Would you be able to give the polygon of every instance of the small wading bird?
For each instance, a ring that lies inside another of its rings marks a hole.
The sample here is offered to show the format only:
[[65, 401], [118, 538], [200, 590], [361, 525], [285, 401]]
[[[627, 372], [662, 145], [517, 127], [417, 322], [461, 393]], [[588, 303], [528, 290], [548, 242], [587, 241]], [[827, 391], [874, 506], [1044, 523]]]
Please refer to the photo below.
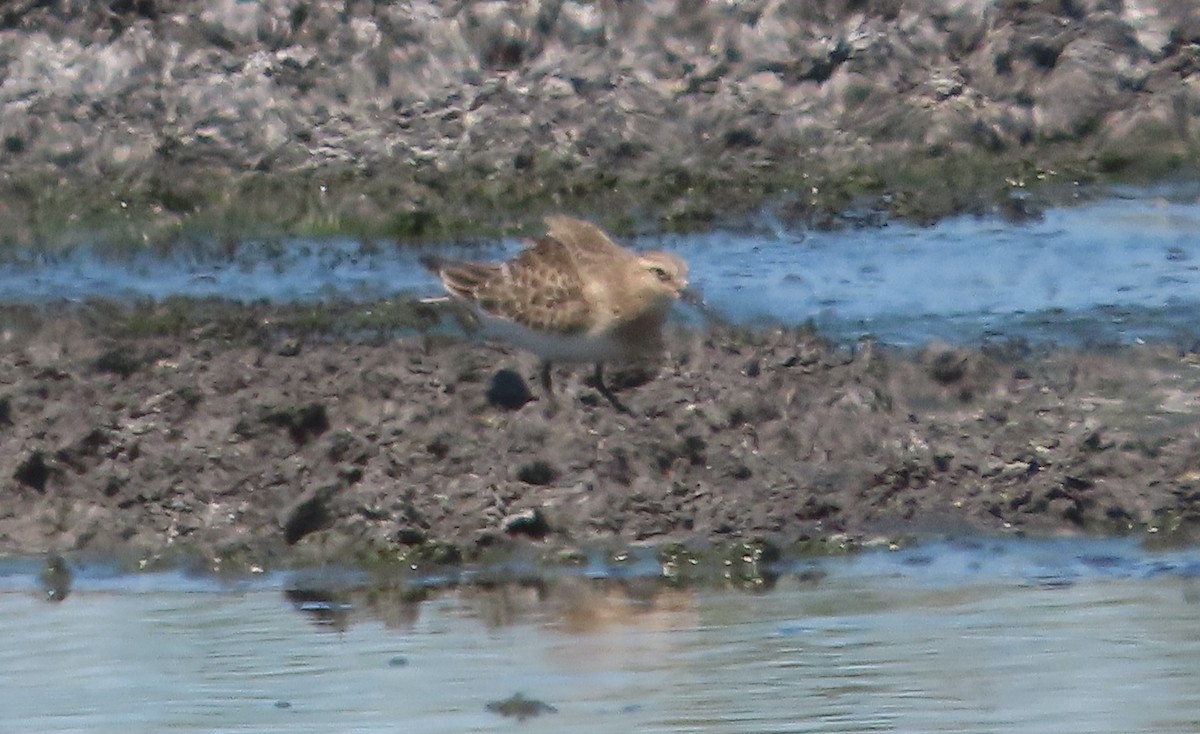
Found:
[[662, 350], [662, 328], [668, 312], [687, 287], [687, 265], [682, 259], [665, 252], [634, 253], [613, 243], [605, 233], [592, 224], [564, 216], [546, 217], [547, 234], [531, 242], [513, 259], [503, 263], [449, 262], [427, 257], [424, 264], [440, 278], [450, 299], [469, 308], [483, 336], [504, 341], [541, 357], [541, 383], [552, 404], [551, 363], [558, 362], [594, 363], [596, 388], [617, 409], [627, 412], [603, 382], [602, 363], [650, 356]]

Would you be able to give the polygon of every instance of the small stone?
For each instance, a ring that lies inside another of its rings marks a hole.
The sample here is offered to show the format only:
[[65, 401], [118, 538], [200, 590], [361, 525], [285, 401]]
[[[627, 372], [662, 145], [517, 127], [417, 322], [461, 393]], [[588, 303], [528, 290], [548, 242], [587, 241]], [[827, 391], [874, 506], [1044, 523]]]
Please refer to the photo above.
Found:
[[933, 357], [928, 366], [929, 373], [933, 380], [943, 385], [953, 384], [963, 379], [966, 373], [967, 365], [967, 359], [957, 351], [950, 350], [939, 353]]
[[539, 509], [533, 508], [505, 517], [501, 523], [506, 533], [513, 535], [524, 535], [536, 539], [544, 538], [550, 531], [550, 527], [544, 516]]
[[999, 479], [1012, 480], [1029, 476], [1037, 471], [1037, 464], [1021, 460], [1005, 463], [1000, 468], [998, 473]]
[[293, 545], [305, 536], [330, 526], [333, 521], [333, 516], [327, 505], [333, 491], [333, 487], [321, 487], [312, 489], [302, 494], [285, 512], [281, 524], [283, 528], [285, 540], [288, 545]]
[[327, 410], [323, 404], [315, 402], [304, 406], [264, 410], [262, 421], [270, 425], [286, 428], [294, 442], [298, 445], [305, 444], [312, 438], [325, 432], [330, 426]]
[[1081, 447], [1089, 451], [1102, 451], [1112, 448], [1116, 442], [1104, 439], [1104, 428], [1101, 427], [1089, 432], [1081, 441]]
[[546, 486], [551, 484], [559, 478], [559, 471], [551, 464], [543, 460], [537, 460], [519, 467], [517, 474], [517, 478], [524, 483], [539, 486]]
[[533, 699], [527, 699], [520, 692], [507, 699], [486, 703], [486, 710], [508, 717], [514, 717], [520, 721], [546, 713], [557, 713], [556, 708], [544, 702]]
[[13, 476], [19, 482], [40, 492], [44, 492], [46, 483], [50, 474], [50, 470], [41, 451], [35, 450], [21, 463], [17, 467]]
[[93, 367], [97, 372], [114, 374], [126, 379], [137, 371], [143, 364], [144, 360], [132, 354], [126, 349], [117, 348], [108, 351], [100, 355], [93, 363]]
[[501, 369], [494, 374], [489, 385], [486, 395], [489, 404], [495, 407], [513, 411], [518, 410], [534, 398], [522, 376], [512, 369]]

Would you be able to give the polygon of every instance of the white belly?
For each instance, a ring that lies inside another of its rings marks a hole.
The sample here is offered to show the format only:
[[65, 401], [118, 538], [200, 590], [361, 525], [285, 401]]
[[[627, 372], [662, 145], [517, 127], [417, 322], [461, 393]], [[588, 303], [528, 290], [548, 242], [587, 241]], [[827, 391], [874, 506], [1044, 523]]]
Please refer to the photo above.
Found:
[[536, 331], [507, 320], [491, 318], [481, 314], [482, 336], [502, 341], [532, 353], [546, 361], [555, 362], [576, 362], [595, 363], [626, 357], [629, 350], [609, 334], [590, 335], [586, 334], [558, 335]]

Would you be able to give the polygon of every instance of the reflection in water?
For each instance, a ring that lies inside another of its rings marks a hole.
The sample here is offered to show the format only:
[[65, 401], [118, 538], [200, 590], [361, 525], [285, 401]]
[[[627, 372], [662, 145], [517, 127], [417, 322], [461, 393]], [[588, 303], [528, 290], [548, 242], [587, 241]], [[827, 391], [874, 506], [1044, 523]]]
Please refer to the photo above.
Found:
[[587, 579], [564, 577], [549, 581], [469, 587], [463, 590], [463, 597], [482, 621], [490, 627], [508, 626], [538, 620], [560, 630], [572, 633], [596, 632], [620, 626], [657, 626], [665, 620], [670, 624], [676, 624], [685, 617], [684, 612], [695, 604], [694, 590], [667, 588], [653, 579]]
[[370, 579], [319, 574], [232, 587], [180, 577], [101, 577], [79, 570], [65, 604], [43, 604], [36, 564], [0, 577], [0, 609], [5, 642], [0, 648], [0, 731], [82, 731], [243, 730], [426, 732], [510, 731], [524, 711], [557, 712], [523, 720], [521, 730], [700, 732], [1020, 731], [1025, 732], [1196, 732], [1200, 716], [1200, 605], [1195, 604], [1200, 550], [1148, 555], [1123, 542], [1009, 542], [981, 541], [783, 565], [775, 589], [757, 594], [721, 588], [683, 589], [641, 577], [548, 579], [424, 589], [419, 602], [394, 581], [372, 591]]
[[403, 576], [393, 575], [363, 579], [351, 574], [327, 571], [303, 573], [292, 578], [283, 591], [285, 599], [298, 611], [306, 615], [317, 625], [344, 632], [355, 621], [373, 620], [382, 622], [387, 629], [409, 630], [418, 622], [421, 602], [427, 599], [433, 591], [431, 586], [407, 584]]
[[65, 559], [60, 554], [51, 554], [46, 560], [39, 575], [39, 581], [46, 600], [52, 602], [62, 602], [70, 592], [72, 580], [72, 575]]
[[317, 590], [288, 588], [284, 591], [284, 595], [297, 611], [309, 615], [318, 626], [329, 627], [337, 631], [345, 631], [350, 625], [350, 613], [354, 608], [347, 593], [340, 593]]

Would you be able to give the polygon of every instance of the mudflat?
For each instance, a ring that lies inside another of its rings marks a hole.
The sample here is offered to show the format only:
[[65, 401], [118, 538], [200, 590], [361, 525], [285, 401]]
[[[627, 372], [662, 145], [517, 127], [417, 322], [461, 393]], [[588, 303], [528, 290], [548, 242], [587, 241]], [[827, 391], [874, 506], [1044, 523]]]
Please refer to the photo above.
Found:
[[1146, 346], [1087, 352], [1008, 343], [977, 350], [934, 345], [907, 353], [867, 343], [835, 346], [808, 330], [673, 332], [662, 362], [611, 370], [608, 379], [632, 414], [618, 413], [586, 381], [589, 368], [559, 370], [557, 411], [530, 390], [538, 365], [527, 355], [442, 337], [229, 339], [197, 331], [178, 337], [114, 338], [64, 315], [8, 339], [0, 353], [0, 449], [5, 457], [0, 547], [4, 552], [94, 554], [151, 562], [186, 560], [243, 565], [392, 560], [420, 554], [455, 564], [526, 546], [547, 553], [591, 546], [758, 543], [805, 552], [833, 552], [860, 544], [949, 533], [1140, 534], [1169, 541], [1190, 539], [1200, 515], [1200, 357], [1185, 349]]

